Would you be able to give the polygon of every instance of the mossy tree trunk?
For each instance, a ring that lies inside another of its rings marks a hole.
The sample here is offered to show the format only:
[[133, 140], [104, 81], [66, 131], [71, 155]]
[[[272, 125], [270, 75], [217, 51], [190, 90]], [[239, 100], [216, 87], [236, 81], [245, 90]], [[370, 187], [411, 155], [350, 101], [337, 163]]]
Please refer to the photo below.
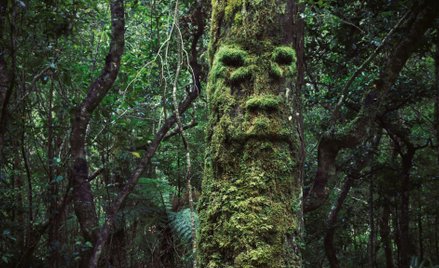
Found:
[[198, 258], [201, 267], [302, 267], [300, 251], [302, 211], [300, 173], [300, 148], [299, 133], [296, 121], [294, 80], [296, 72], [296, 58], [293, 46], [293, 20], [294, 0], [250, 1], [242, 0], [226, 1], [213, 1], [210, 53], [211, 70], [209, 77], [208, 94], [210, 106], [208, 137], [209, 147], [206, 154], [206, 163], [202, 196], [200, 202], [200, 225]]

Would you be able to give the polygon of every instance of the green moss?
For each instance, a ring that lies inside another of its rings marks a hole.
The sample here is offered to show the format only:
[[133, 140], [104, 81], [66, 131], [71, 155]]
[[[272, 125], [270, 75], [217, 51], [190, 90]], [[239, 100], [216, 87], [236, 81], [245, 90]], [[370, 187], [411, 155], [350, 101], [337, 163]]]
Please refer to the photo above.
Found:
[[230, 18], [235, 12], [236, 10], [242, 6], [243, 2], [242, 0], [228, 0], [226, 5], [225, 8], [225, 14], [226, 18]]
[[300, 256], [297, 251], [292, 250], [289, 243], [297, 237], [299, 225], [293, 210], [299, 206], [293, 201], [300, 198], [300, 186], [297, 186], [298, 171], [295, 150], [298, 141], [295, 126], [288, 121], [291, 108], [280, 93], [292, 82], [295, 58], [293, 49], [281, 45], [285, 39], [282, 31], [270, 31], [278, 28], [279, 16], [285, 13], [286, 6], [274, 0], [219, 0], [212, 2], [213, 6], [211, 30], [210, 57], [212, 69], [209, 76], [208, 91], [209, 109], [208, 144], [201, 197], [199, 202], [200, 220], [199, 238], [198, 242], [200, 267], [242, 268], [285, 267], [300, 267]]
[[250, 110], [259, 110], [257, 109], [266, 110], [276, 110], [278, 107], [282, 102], [282, 101], [281, 97], [277, 96], [269, 95], [260, 95], [258, 96], [254, 96], [247, 100], [245, 104], [245, 107]]
[[252, 75], [251, 68], [249, 67], [241, 67], [231, 72], [230, 77], [230, 82], [235, 85], [242, 83], [242, 82], [251, 80]]
[[224, 77], [226, 72], [226, 67], [219, 63], [212, 66], [209, 76], [213, 78], [214, 79], [221, 78], [219, 77]]
[[270, 70], [270, 75], [274, 78], [278, 79], [282, 77], [283, 77], [284, 73], [281, 67], [276, 63], [271, 63]]
[[276, 47], [272, 54], [272, 60], [277, 63], [284, 65], [290, 65], [296, 62], [296, 57], [294, 49], [290, 47], [286, 46], [279, 46], [281, 47]]
[[234, 47], [224, 46], [218, 51], [217, 56], [218, 61], [225, 65], [225, 66], [234, 67], [239, 67], [244, 65], [247, 57], [247, 53], [244, 51], [238, 48]]
[[260, 117], [257, 117], [252, 121], [251, 126], [247, 129], [246, 134], [249, 135], [256, 134], [261, 135], [265, 135], [271, 132], [272, 127], [270, 121], [267, 117], [263, 116], [258, 116]]

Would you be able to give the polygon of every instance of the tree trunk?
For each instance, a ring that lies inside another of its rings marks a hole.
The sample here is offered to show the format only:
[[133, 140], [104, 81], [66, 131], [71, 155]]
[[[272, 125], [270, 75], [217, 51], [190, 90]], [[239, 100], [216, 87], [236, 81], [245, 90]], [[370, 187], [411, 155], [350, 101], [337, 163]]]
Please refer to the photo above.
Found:
[[336, 254], [336, 250], [333, 243], [337, 220], [338, 215], [342, 207], [344, 202], [347, 197], [351, 187], [354, 180], [354, 176], [348, 176], [345, 181], [342, 187], [340, 194], [330, 212], [326, 223], [327, 229], [324, 239], [325, 253], [328, 259], [331, 268], [336, 268], [340, 267], [340, 265]]
[[419, 199], [418, 213], [417, 211], [418, 231], [419, 250], [419, 255], [421, 262], [424, 258], [424, 246], [423, 231], [422, 212], [422, 206]]
[[383, 245], [385, 255], [386, 259], [386, 268], [394, 268], [393, 259], [392, 248], [390, 236], [390, 228], [389, 224], [390, 210], [389, 199], [385, 198], [383, 202], [383, 210], [380, 225], [380, 231], [381, 241]]
[[420, 43], [423, 38], [425, 32], [432, 26], [435, 19], [439, 14], [439, 3], [435, 0], [416, 1], [413, 7], [413, 11], [407, 20], [391, 53], [381, 70], [379, 77], [371, 88], [364, 93], [358, 114], [349, 122], [345, 124], [348, 127], [343, 128], [343, 131], [332, 129], [323, 135], [319, 143], [318, 150], [318, 165], [316, 174], [313, 185], [310, 190], [306, 193], [305, 198], [304, 211], [306, 212], [314, 210], [320, 207], [325, 201], [327, 197], [328, 191], [326, 187], [327, 182], [335, 177], [335, 161], [340, 150], [348, 148], [353, 148], [364, 141], [372, 132], [375, 119], [381, 115], [385, 109], [386, 99], [386, 95], [389, 90], [396, 81], [400, 72], [411, 55]]
[[436, 256], [438, 256], [439, 257], [439, 227], [438, 229], [439, 223], [439, 216], [437, 215], [436, 214], [434, 227], [435, 245], [435, 250]]
[[208, 90], [210, 110], [207, 154], [202, 196], [200, 202], [199, 267], [302, 267], [301, 253], [301, 218], [302, 212], [300, 170], [300, 142], [298, 124], [293, 105], [297, 96], [293, 86], [296, 69], [296, 56], [293, 47], [293, 0], [261, 1], [213, 1], [210, 53], [211, 68]]
[[435, 44], [436, 42], [435, 61], [435, 90], [436, 94], [435, 105], [435, 115], [434, 126], [436, 133], [437, 158], [438, 163], [439, 165], [439, 27], [437, 27], [436, 32], [436, 37]]
[[[12, 11], [8, 10], [8, 1], [4, 0], [0, 0], [0, 38], [4, 38], [5, 28], [7, 19], [8, 11], [11, 12], [9, 24], [10, 31], [9, 34], [10, 48], [8, 52], [4, 47], [0, 47], [0, 176], [2, 171], [2, 166], [4, 162], [3, 150], [4, 144], [4, 137], [7, 115], [7, 109], [10, 97], [13, 89], [15, 77], [15, 46], [16, 48], [15, 39], [15, 13], [14, 9], [15, 4], [12, 4]], [[4, 54], [9, 54], [11, 61], [11, 66], [9, 66], [5, 57]]]
[[376, 249], [375, 244], [375, 236], [376, 229], [375, 231], [374, 213], [375, 215], [374, 208], [374, 187], [373, 182], [374, 178], [371, 176], [370, 180], [369, 191], [369, 224], [370, 228], [369, 243], [368, 247], [369, 251], [368, 258], [368, 267], [372, 268], [376, 266], [375, 259], [375, 253]]
[[412, 163], [415, 151], [412, 146], [408, 146], [407, 152], [401, 155], [402, 161], [402, 171], [401, 198], [401, 207], [399, 217], [399, 232], [400, 230], [399, 239], [400, 237], [399, 250], [400, 255], [399, 262], [399, 268], [409, 268], [410, 264], [410, 260], [411, 252], [410, 247], [409, 224], [410, 220], [409, 220], [410, 186], [410, 172], [412, 167]]
[[[166, 118], [160, 128], [156, 132], [152, 141], [146, 145], [141, 147], [146, 151], [144, 155], [124, 185], [123, 189], [119, 193], [116, 198], [107, 211], [105, 222], [99, 232], [97, 241], [93, 249], [93, 253], [90, 259], [89, 267], [96, 267], [105, 245], [115, 222], [116, 214], [120, 209], [122, 205], [129, 195], [134, 189], [140, 177], [146, 168], [150, 168], [151, 160], [158, 148], [162, 140], [166, 138], [170, 130], [177, 121], [177, 113], [174, 113]], [[180, 102], [178, 106], [178, 114], [181, 115], [188, 110], [191, 105], [199, 95], [201, 90], [201, 85], [200, 81], [201, 75], [201, 68], [199, 68], [197, 60], [198, 54], [197, 44], [201, 38], [204, 31], [204, 25], [197, 24], [198, 29], [193, 36], [194, 40], [192, 43], [190, 58], [190, 63], [193, 73], [193, 85], [192, 89], [188, 91], [185, 99]], [[198, 3], [203, 3], [203, 0]]]
[[[111, 0], [110, 5], [111, 13], [112, 35], [109, 52], [107, 55], [105, 65], [101, 74], [91, 85], [86, 97], [80, 106], [75, 111], [72, 123], [72, 132], [70, 141], [72, 160], [73, 163], [70, 172], [70, 179], [73, 185], [73, 197], [75, 212], [79, 222], [83, 236], [88, 241], [93, 243], [97, 240], [98, 222], [91, 185], [88, 179], [89, 175], [88, 164], [86, 158], [86, 150], [85, 146], [86, 140], [86, 131], [93, 112], [111, 87], [116, 79], [117, 75], [119, 71], [121, 58], [124, 50], [124, 13], [123, 0]], [[88, 259], [87, 254], [84, 254], [84, 266], [88, 264]]]
[[[118, 216], [118, 220], [114, 224], [114, 230], [111, 236], [111, 245], [108, 250], [109, 254], [108, 258], [109, 258], [111, 266], [118, 268], [123, 268], [129, 266], [128, 260], [127, 247], [127, 238], [126, 223], [125, 215], [123, 214]], [[119, 172], [115, 177], [114, 175], [114, 181], [111, 183], [116, 183], [118, 186], [118, 190], [122, 192], [126, 178], [130, 176], [129, 162], [125, 159], [121, 159], [119, 162], [120, 167]], [[120, 208], [123, 209], [124, 205]]]
[[[53, 76], [51, 79], [51, 84], [49, 90], [48, 101], [47, 124], [48, 135], [47, 136], [47, 147], [48, 163], [47, 161], [48, 169], [48, 183], [49, 187], [48, 196], [49, 203], [48, 208], [48, 213], [50, 219], [53, 216], [58, 213], [58, 186], [59, 182], [56, 181], [55, 167], [53, 161], [55, 156], [54, 151], [53, 119], [52, 114], [53, 109], [54, 87]], [[48, 228], [48, 246], [49, 256], [48, 263], [49, 267], [61, 267], [63, 264], [63, 257], [61, 253], [63, 242], [62, 235], [63, 233], [61, 229], [63, 219], [61, 217], [57, 217]]]

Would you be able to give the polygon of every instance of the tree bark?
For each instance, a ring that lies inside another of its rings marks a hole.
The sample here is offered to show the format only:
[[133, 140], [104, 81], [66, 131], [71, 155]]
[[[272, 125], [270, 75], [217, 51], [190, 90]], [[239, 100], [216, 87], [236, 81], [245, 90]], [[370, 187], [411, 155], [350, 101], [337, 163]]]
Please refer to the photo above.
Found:
[[200, 267], [302, 267], [301, 252], [301, 238], [302, 214], [300, 168], [301, 144], [299, 134], [295, 103], [300, 102], [294, 83], [296, 72], [296, 54], [293, 48], [294, 40], [294, 0], [261, 1], [229, 1], [219, 0], [212, 2], [211, 39], [209, 55], [211, 66], [208, 86], [209, 112], [208, 145], [203, 183], [202, 196], [199, 202], [200, 222], [198, 259]]
[[[303, 186], [304, 172], [304, 166], [306, 155], [306, 147], [304, 133], [303, 100], [302, 102], [303, 93], [302, 92], [305, 82], [304, 83], [305, 75], [305, 56], [304, 39], [305, 23], [302, 17], [305, 7], [304, 2], [294, 1], [293, 6], [293, 45], [296, 53], [297, 63], [296, 61], [297, 74], [294, 93], [295, 93], [293, 107], [293, 114], [295, 115], [300, 144], [300, 148], [298, 156], [299, 180], [299, 184]], [[302, 225], [300, 229], [304, 230], [303, 208], [298, 214]], [[303, 197], [303, 188], [302, 186], [300, 195]]]
[[436, 133], [436, 138], [437, 160], [439, 165], [439, 27], [437, 27], [436, 32], [436, 36], [435, 41], [436, 49], [434, 58], [435, 60], [435, 111], [435, 115], [434, 126]]
[[370, 268], [374, 268], [376, 265], [376, 257], [375, 259], [376, 249], [375, 241], [376, 236], [375, 234], [376, 232], [374, 216], [375, 212], [374, 211], [374, 186], [373, 182], [374, 178], [372, 177], [370, 178], [369, 193], [369, 224], [370, 228], [369, 241], [368, 248], [369, 252], [368, 257], [368, 265]]
[[88, 180], [89, 174], [86, 156], [86, 131], [93, 112], [106, 94], [112, 86], [117, 77], [119, 71], [121, 58], [124, 50], [124, 9], [123, 0], [110, 0], [111, 18], [111, 40], [109, 52], [107, 55], [104, 68], [100, 76], [91, 84], [86, 97], [75, 111], [72, 123], [72, 130], [70, 142], [72, 159], [72, 164], [70, 172], [70, 177], [73, 187], [73, 199], [75, 210], [81, 229], [83, 235], [86, 240], [94, 243], [97, 238], [98, 221], [91, 186]]
[[[0, 51], [0, 172], [1, 174], [4, 162], [3, 150], [4, 144], [4, 137], [8, 112], [7, 108], [14, 87], [16, 63], [16, 47], [15, 24], [15, 3], [12, 2], [8, 8], [8, 0], [0, 0], [0, 37], [3, 38], [3, 35], [7, 32], [5, 26], [9, 25], [9, 37], [4, 39], [9, 41], [8, 49], [6, 45], [1, 44]], [[5, 55], [9, 55], [10, 66], [9, 66]], [[6, 23], [8, 15], [9, 15], [9, 23]]]
[[399, 228], [400, 236], [399, 250], [400, 254], [399, 263], [399, 268], [409, 268], [410, 264], [410, 258], [411, 254], [410, 245], [409, 226], [410, 220], [409, 208], [410, 200], [410, 173], [413, 163], [413, 158], [415, 153], [415, 149], [411, 146], [409, 146], [406, 153], [401, 155], [402, 159], [402, 175], [401, 193], [401, 207], [399, 217]]

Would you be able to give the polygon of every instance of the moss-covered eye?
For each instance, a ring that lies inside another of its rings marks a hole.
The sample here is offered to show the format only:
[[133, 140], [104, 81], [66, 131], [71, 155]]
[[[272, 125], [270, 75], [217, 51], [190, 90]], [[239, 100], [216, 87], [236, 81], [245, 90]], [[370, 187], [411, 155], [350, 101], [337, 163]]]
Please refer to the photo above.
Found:
[[222, 47], [218, 53], [218, 58], [221, 63], [226, 66], [231, 67], [240, 67], [244, 65], [245, 64], [245, 60], [247, 56], [247, 53], [237, 48], [227, 47]]
[[272, 60], [277, 63], [283, 65], [289, 65], [296, 61], [296, 57], [294, 49], [291, 48], [286, 46], [281, 46], [283, 47], [277, 47], [273, 52], [272, 56]]

